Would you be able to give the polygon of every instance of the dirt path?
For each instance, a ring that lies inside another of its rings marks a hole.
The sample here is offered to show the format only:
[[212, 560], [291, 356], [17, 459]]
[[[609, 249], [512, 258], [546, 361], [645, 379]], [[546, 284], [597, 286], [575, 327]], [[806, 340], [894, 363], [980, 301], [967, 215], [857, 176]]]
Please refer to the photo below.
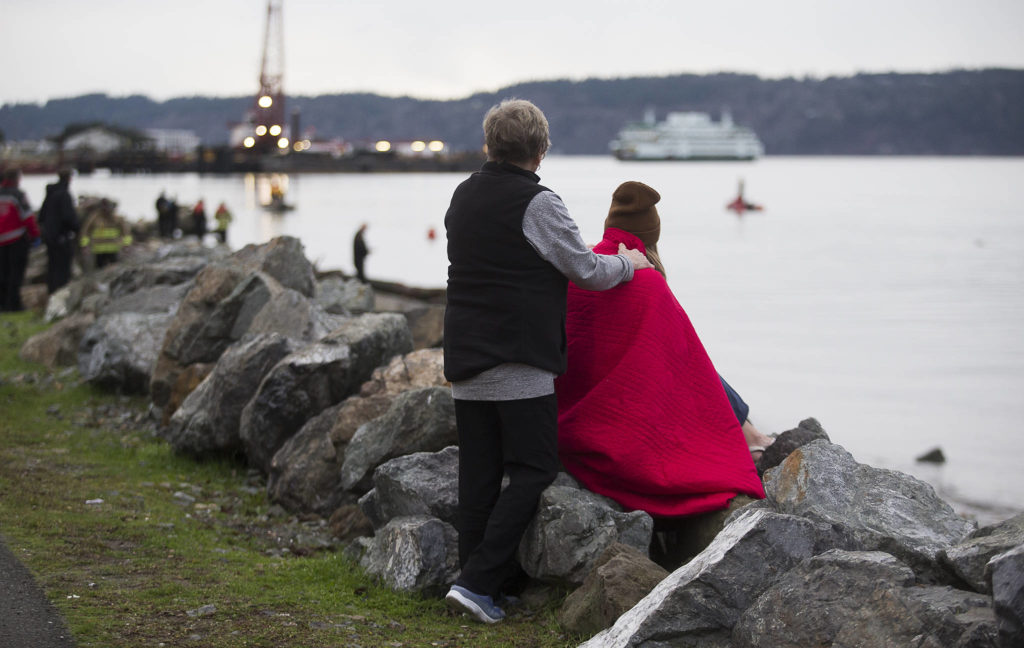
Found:
[[47, 599], [29, 571], [11, 552], [0, 538], [0, 645], [9, 648], [73, 648], [75, 643], [63, 619]]

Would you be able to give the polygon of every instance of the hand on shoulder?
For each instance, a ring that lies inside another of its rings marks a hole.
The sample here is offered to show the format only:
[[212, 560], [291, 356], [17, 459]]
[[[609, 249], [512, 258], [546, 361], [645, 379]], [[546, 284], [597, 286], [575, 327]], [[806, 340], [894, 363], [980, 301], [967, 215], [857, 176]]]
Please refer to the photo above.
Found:
[[643, 253], [642, 253], [637, 249], [628, 249], [624, 243], [619, 243], [618, 253], [625, 256], [632, 264], [635, 270], [654, 268], [654, 267]]

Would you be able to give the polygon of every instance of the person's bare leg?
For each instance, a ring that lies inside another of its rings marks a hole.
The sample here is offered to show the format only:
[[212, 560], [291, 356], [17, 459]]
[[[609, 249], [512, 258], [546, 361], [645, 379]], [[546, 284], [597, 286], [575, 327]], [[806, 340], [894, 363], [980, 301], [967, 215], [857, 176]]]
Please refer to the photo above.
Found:
[[[742, 430], [747, 444], [751, 451], [752, 458], [756, 461], [760, 459], [763, 453], [763, 449], [771, 445], [775, 439], [760, 433], [748, 418], [742, 425]], [[760, 448], [756, 450], [753, 448]]]

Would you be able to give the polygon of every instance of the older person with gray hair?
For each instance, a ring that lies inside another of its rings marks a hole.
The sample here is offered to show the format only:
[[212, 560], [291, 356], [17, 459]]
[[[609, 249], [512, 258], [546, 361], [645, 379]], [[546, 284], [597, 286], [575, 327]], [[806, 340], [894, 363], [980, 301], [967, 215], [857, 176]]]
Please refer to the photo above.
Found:
[[[540, 183], [536, 173], [550, 145], [548, 123], [542, 112], [530, 101], [511, 99], [489, 109], [483, 124], [488, 161], [455, 189], [445, 220], [450, 261], [444, 334], [445, 377], [452, 383], [460, 450], [458, 527], [461, 573], [445, 598], [450, 606], [488, 624], [502, 620], [505, 612], [494, 602], [521, 569], [515, 562], [516, 549], [535, 512], [541, 492], [553, 481], [559, 468], [557, 445], [557, 408], [553, 379], [566, 370], [566, 299], [568, 280], [587, 290], [607, 290], [633, 278], [634, 271], [653, 267], [641, 252], [620, 247], [618, 255], [598, 255], [588, 249], [560, 197]], [[510, 479], [507, 488], [500, 488], [505, 474]]]

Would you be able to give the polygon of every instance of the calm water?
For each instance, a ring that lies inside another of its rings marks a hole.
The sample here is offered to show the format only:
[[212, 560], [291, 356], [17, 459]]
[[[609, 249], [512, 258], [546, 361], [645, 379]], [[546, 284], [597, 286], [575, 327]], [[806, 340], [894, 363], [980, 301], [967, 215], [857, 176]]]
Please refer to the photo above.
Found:
[[[719, 370], [751, 404], [751, 418], [767, 433], [787, 430], [809, 415], [819, 419], [832, 438], [864, 463], [908, 471], [934, 484], [955, 506], [990, 522], [1024, 509], [1018, 494], [1024, 490], [1019, 423], [1024, 417], [1024, 206], [1017, 192], [1024, 179], [1023, 159], [959, 158], [767, 158], [754, 163], [625, 163], [598, 157], [546, 158], [539, 172], [544, 183], [562, 195], [587, 241], [598, 241], [612, 191], [622, 180], [641, 180], [661, 191], [662, 252], [672, 288], [690, 315]], [[235, 247], [285, 234], [300, 238], [319, 268], [351, 270], [351, 236], [361, 222], [369, 223], [367, 275], [427, 287], [444, 286], [446, 274], [443, 216], [452, 190], [465, 174], [351, 175], [295, 175], [281, 179], [297, 209], [279, 217], [259, 209], [270, 190], [267, 176], [200, 177], [196, 175], [75, 178], [72, 188], [76, 194], [97, 193], [113, 197], [128, 218], [153, 218], [155, 198], [162, 188], [185, 204], [204, 197], [210, 214], [221, 199], [236, 213], [228, 241]], [[763, 204], [767, 210], [739, 217], [724, 209], [742, 176], [748, 199]], [[949, 459], [942, 468], [916, 464], [913, 458], [938, 445]], [[37, 207], [49, 178], [29, 177], [23, 183]], [[426, 236], [435, 227], [437, 240]]]

